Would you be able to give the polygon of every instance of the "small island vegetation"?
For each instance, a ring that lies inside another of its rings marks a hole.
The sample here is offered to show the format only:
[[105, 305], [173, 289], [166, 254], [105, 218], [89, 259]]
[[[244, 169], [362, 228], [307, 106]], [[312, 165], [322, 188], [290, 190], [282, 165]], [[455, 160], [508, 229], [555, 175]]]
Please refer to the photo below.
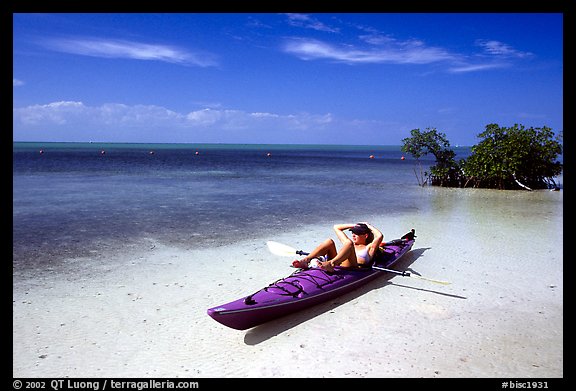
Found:
[[[469, 187], [503, 189], [559, 189], [554, 179], [562, 172], [562, 165], [557, 159], [563, 152], [562, 133], [556, 135], [549, 127], [534, 128], [516, 124], [512, 127], [501, 127], [497, 124], [489, 124], [483, 132], [479, 134], [480, 142], [471, 148], [471, 155], [456, 162], [456, 154], [451, 147], [446, 135], [435, 128], [428, 128], [424, 131], [413, 129], [410, 137], [403, 139], [401, 150], [411, 155], [416, 159], [417, 167], [414, 171], [420, 186], [431, 185], [449, 187]], [[435, 158], [435, 164], [429, 167], [429, 172], [424, 170], [420, 158], [431, 153]]]

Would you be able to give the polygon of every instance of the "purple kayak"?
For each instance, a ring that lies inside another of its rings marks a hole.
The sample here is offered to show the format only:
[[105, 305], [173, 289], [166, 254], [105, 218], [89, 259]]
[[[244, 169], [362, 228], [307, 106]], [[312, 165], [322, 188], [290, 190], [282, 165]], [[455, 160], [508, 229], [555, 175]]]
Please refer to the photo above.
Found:
[[[306, 308], [334, 298], [356, 289], [379, 276], [389, 271], [385, 270], [394, 264], [411, 249], [415, 241], [414, 229], [400, 239], [393, 240], [380, 247], [379, 254], [371, 267], [352, 269], [336, 267], [334, 272], [329, 273], [324, 270], [316, 268], [305, 270], [299, 269], [286, 278], [282, 278], [252, 294], [234, 301], [211, 308], [207, 310], [208, 315], [218, 322], [228, 327], [240, 330], [245, 330], [271, 320]], [[402, 274], [404, 272], [390, 271]]]

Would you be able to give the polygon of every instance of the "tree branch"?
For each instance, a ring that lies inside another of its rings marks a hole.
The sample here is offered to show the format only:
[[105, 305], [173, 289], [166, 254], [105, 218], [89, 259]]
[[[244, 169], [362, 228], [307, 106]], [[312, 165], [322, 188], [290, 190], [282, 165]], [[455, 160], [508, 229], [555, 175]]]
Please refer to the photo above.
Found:
[[532, 189], [518, 181], [515, 175], [515, 173], [512, 173], [513, 178], [516, 183], [523, 188], [524, 188], [529, 191], [532, 191]]

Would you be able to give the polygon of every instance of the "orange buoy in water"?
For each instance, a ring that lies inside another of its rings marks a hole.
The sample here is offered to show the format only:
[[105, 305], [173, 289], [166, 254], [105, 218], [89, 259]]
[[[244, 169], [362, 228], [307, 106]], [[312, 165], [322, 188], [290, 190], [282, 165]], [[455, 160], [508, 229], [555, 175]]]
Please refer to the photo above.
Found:
[[369, 157], [370, 159], [374, 159], [376, 157], [374, 155], [370, 155]]
[[195, 155], [199, 155], [199, 151], [197, 151], [196, 150]]
[[272, 154], [269, 152], [267, 153], [267, 157], [271, 157]]
[[405, 156], [403, 156], [402, 155], [401, 160], [405, 160]]
[[42, 150], [43, 149], [39, 150], [39, 154], [43, 154], [45, 152]]
[[104, 155], [106, 153], [105, 150], [101, 150], [100, 154], [101, 152], [101, 155]]

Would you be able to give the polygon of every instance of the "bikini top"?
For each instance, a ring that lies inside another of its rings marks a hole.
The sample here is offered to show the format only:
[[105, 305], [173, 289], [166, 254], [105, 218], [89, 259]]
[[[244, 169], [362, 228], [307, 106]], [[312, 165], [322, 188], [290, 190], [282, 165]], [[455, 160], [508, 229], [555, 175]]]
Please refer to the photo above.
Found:
[[370, 262], [370, 256], [368, 251], [368, 247], [363, 248], [365, 249], [356, 250], [356, 254], [357, 258], [362, 258], [366, 264], [367, 263]]

